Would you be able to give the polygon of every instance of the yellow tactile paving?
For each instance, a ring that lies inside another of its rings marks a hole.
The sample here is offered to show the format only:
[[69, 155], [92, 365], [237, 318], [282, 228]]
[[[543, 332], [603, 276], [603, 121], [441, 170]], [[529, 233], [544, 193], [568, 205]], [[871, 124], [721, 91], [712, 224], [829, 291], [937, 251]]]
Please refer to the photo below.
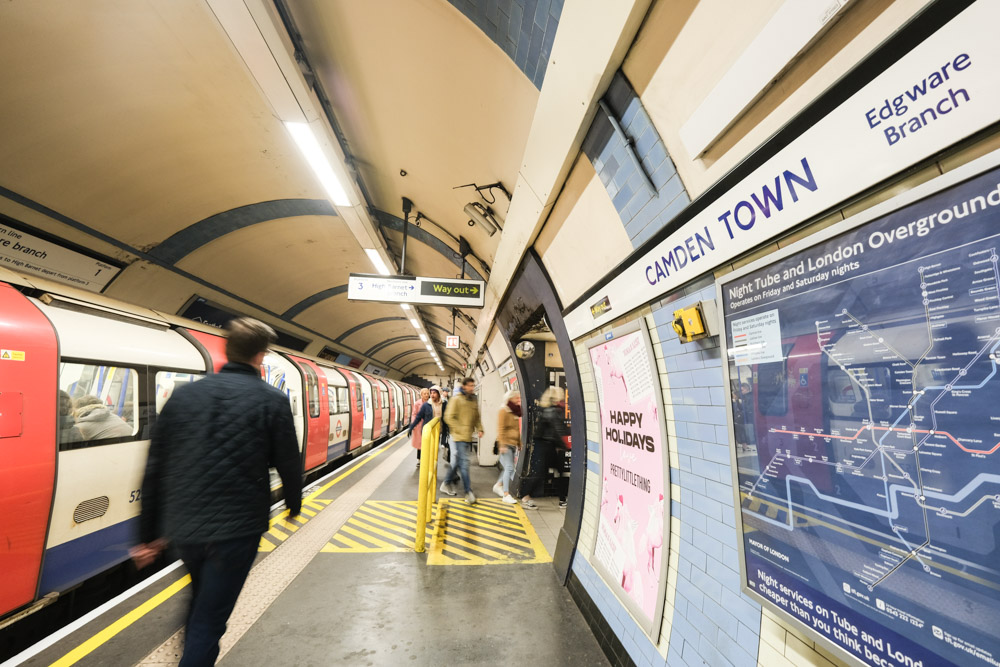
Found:
[[289, 519], [287, 509], [269, 521], [269, 530], [262, 536], [258, 552], [271, 552], [282, 542], [287, 540], [289, 536], [314, 517], [326, 506], [330, 504], [333, 500], [319, 499], [303, 500], [302, 512], [299, 516]]
[[[552, 560], [520, 506], [506, 505], [497, 500], [486, 500], [470, 506], [463, 501], [443, 500], [435, 507], [429, 530], [428, 565], [485, 565], [519, 563], [544, 563]], [[372, 500], [364, 503], [321, 551], [328, 553], [366, 553], [411, 552], [414, 544], [417, 506], [414, 501], [390, 501]]]
[[446, 500], [439, 504], [438, 513], [428, 551], [428, 565], [487, 565], [541, 563], [551, 562], [551, 557], [539, 539], [523, 509], [518, 505], [507, 505], [498, 500], [482, 500], [472, 507], [462, 501]]

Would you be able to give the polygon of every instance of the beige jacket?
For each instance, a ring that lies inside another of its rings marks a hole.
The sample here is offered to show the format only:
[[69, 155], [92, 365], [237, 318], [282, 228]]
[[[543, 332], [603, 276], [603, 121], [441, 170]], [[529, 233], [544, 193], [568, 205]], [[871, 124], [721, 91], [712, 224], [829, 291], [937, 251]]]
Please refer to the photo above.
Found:
[[499, 411], [497, 441], [501, 447], [511, 447], [517, 448], [521, 447], [519, 418], [505, 405]]
[[460, 394], [449, 400], [445, 413], [444, 420], [450, 430], [450, 435], [456, 442], [472, 442], [474, 435], [483, 430], [480, 414], [476, 397]]

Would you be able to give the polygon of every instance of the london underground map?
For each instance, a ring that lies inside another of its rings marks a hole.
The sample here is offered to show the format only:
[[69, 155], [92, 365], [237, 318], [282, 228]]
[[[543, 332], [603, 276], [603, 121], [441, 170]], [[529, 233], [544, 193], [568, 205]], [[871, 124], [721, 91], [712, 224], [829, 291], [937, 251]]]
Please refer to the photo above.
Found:
[[1000, 665], [1000, 548], [1000, 248], [1000, 173], [990, 172], [954, 186], [722, 285], [737, 453], [747, 584], [748, 588], [869, 665]]

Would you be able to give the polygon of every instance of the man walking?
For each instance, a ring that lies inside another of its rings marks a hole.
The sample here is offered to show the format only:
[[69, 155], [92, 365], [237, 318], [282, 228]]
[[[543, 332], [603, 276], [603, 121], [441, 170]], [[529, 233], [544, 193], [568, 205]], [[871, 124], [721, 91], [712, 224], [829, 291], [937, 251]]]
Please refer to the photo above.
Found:
[[180, 667], [214, 666], [226, 624], [253, 563], [262, 533], [268, 529], [270, 498], [269, 467], [276, 467], [282, 480], [285, 503], [292, 517], [300, 514], [302, 482], [297, 439], [287, 396], [261, 380], [260, 368], [269, 346], [277, 340], [270, 326], [249, 318], [239, 318], [227, 324], [226, 364], [219, 373], [176, 389], [155, 423], [143, 485], [140, 545], [133, 550], [133, 559], [140, 568], [151, 562], [169, 541], [175, 543], [192, 579], [192, 596], [186, 622], [185, 645]]
[[483, 437], [483, 427], [481, 421], [477, 398], [474, 393], [475, 383], [472, 378], [464, 378], [459, 392], [449, 401], [445, 411], [444, 420], [450, 430], [453, 446], [451, 466], [440, 488], [443, 492], [455, 496], [454, 485], [460, 475], [464, 486], [466, 501], [472, 505], [477, 501], [471, 489], [469, 466], [470, 453], [473, 433], [477, 432], [479, 437]]

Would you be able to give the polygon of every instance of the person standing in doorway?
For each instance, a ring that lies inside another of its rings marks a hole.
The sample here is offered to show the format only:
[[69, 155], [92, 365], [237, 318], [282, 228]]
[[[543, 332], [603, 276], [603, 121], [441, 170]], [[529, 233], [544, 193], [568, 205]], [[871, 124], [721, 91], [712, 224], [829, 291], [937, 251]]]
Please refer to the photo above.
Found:
[[469, 466], [473, 434], [476, 433], [480, 438], [484, 435], [477, 398], [475, 394], [475, 381], [471, 378], [465, 378], [458, 393], [449, 401], [444, 419], [450, 430], [451, 440], [454, 445], [451, 465], [441, 485], [441, 490], [450, 495], [456, 495], [454, 485], [461, 476], [464, 487], [466, 501], [470, 504], [475, 504], [476, 498], [471, 489]]
[[185, 644], [180, 667], [214, 666], [219, 653], [219, 642], [255, 558], [262, 533], [268, 529], [270, 499], [269, 467], [275, 467], [281, 477], [285, 504], [292, 518], [300, 513], [302, 481], [298, 443], [288, 397], [261, 379], [260, 368], [269, 346], [278, 339], [272, 327], [251, 318], [238, 318], [227, 324], [226, 354], [229, 362], [219, 372], [176, 389], [154, 424], [144, 480], [140, 526], [140, 544], [131, 551], [138, 568], [150, 564], [170, 541], [176, 545], [191, 576], [192, 594], [185, 629]]
[[411, 437], [411, 445], [416, 451], [416, 459], [417, 457], [416, 467], [420, 467], [421, 442], [423, 424], [416, 420], [424, 404], [429, 400], [430, 394], [428, 388], [421, 388], [419, 395], [419, 399], [413, 406], [411, 417], [411, 423], [409, 427], [407, 435]]
[[561, 475], [566, 448], [564, 437], [568, 434], [565, 424], [564, 390], [550, 385], [539, 400], [539, 412], [536, 423], [532, 456], [539, 459], [536, 469], [540, 469], [543, 483], [549, 469], [554, 470], [559, 477], [557, 481], [560, 508], [566, 506], [568, 483]]
[[515, 463], [515, 456], [521, 447], [520, 429], [521, 403], [520, 393], [516, 390], [510, 390], [504, 397], [502, 406], [499, 411], [497, 436], [498, 454], [502, 469], [501, 474], [493, 489], [496, 494], [501, 496], [504, 503], [513, 504], [517, 502], [510, 493], [510, 485], [514, 475]]

